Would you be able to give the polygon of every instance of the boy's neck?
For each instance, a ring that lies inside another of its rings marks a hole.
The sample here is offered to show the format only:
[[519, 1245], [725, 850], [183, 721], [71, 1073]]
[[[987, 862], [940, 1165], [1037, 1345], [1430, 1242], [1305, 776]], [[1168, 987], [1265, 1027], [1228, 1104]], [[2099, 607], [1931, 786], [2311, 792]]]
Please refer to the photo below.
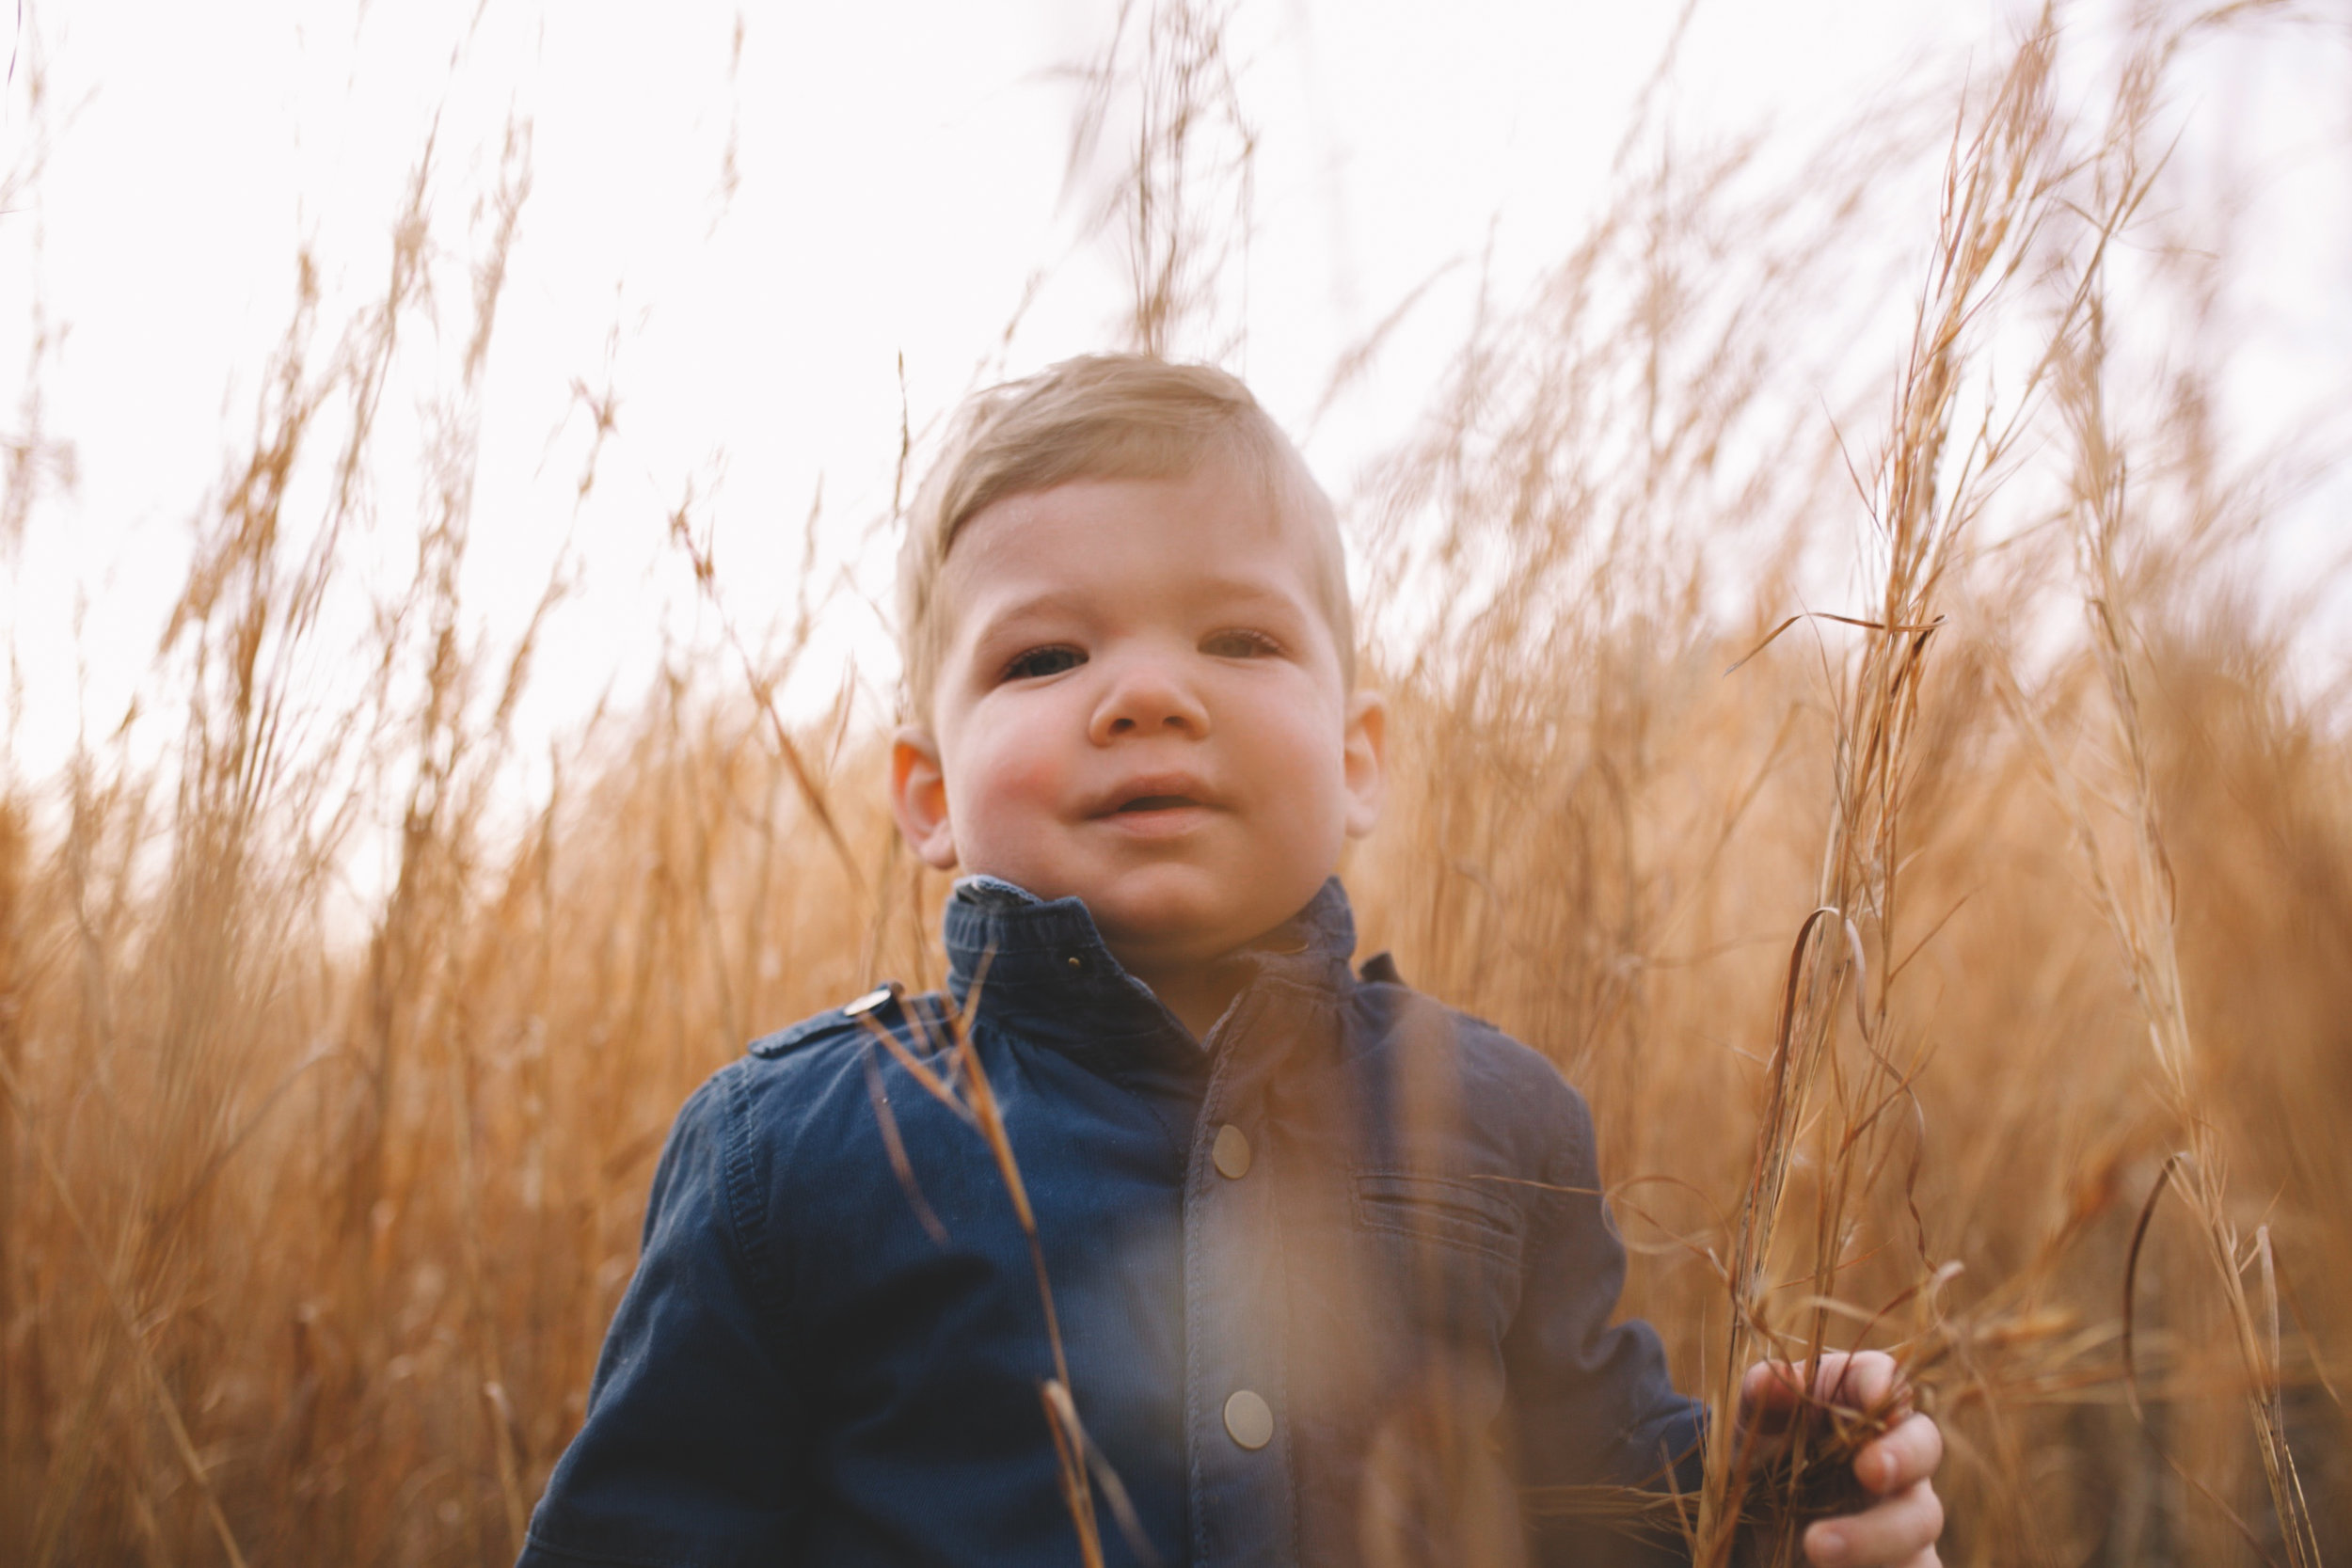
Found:
[[1248, 963], [1235, 953], [1200, 964], [1186, 964], [1150, 968], [1121, 961], [1198, 1039], [1203, 1040], [1249, 978]]
[[1206, 959], [1176, 958], [1168, 955], [1121, 951], [1121, 943], [1108, 943], [1114, 956], [1130, 974], [1142, 981], [1196, 1038], [1203, 1042], [1235, 998], [1252, 980], [1263, 958], [1275, 954], [1295, 954], [1303, 950], [1295, 914], [1235, 947]]

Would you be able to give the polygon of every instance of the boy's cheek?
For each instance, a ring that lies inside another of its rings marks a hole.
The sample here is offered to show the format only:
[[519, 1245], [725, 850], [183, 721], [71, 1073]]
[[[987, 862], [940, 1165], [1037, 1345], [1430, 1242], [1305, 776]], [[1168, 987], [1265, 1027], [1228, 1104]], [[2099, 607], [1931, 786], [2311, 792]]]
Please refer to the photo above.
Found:
[[1022, 833], [1040, 818], [1052, 816], [1067, 787], [1067, 768], [1041, 745], [1024, 744], [1018, 732], [996, 736], [986, 752], [970, 759], [972, 765], [961, 776], [951, 765], [948, 776], [949, 791], [958, 808], [954, 812], [962, 836]]
[[1068, 768], [1044, 745], [1021, 745], [1017, 737], [998, 759], [984, 785], [1002, 806], [1023, 813], [1044, 812], [1059, 801], [1068, 783]]

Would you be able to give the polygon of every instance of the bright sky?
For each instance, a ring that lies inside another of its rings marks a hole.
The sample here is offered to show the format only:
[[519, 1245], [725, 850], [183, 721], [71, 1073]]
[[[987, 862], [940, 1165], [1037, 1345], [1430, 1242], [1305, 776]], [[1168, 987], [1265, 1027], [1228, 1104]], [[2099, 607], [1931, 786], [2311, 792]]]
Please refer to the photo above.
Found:
[[[527, 730], [560, 733], [612, 684], [634, 690], [672, 636], [710, 631], [663, 521], [691, 484], [736, 616], [755, 639], [791, 608], [803, 521], [821, 483], [831, 560], [857, 558], [856, 530], [885, 510], [898, 442], [900, 356], [917, 425], [966, 388], [1041, 266], [1052, 269], [1009, 354], [1016, 372], [1101, 344], [1122, 302], [1107, 251], [1079, 244], [1087, 193], [1064, 188], [1076, 90], [1068, 71], [1100, 53], [1117, 8], [1111, 0], [914, 0], [743, 9], [728, 6], [443, 0], [353, 5], [307, 0], [29, 0], [0, 136], [0, 172], [25, 166], [39, 123], [26, 99], [34, 50], [46, 72], [49, 159], [0, 220], [0, 432], [23, 434], [13, 394], [38, 298], [56, 339], [40, 376], [44, 435], [72, 451], [72, 479], [38, 496], [6, 599], [24, 690], [13, 751], [21, 774], [45, 775], [69, 748], [80, 713], [103, 735], [141, 686], [188, 558], [189, 525], [253, 422], [254, 399], [290, 313], [298, 245], [313, 244], [326, 287], [318, 355], [384, 283], [389, 228], [435, 118], [436, 324], [388, 396], [376, 463], [381, 509], [360, 578], [385, 591], [406, 575], [426, 390], [448, 387], [469, 330], [469, 216], [495, 182], [507, 118], [529, 121], [531, 180], [485, 387], [468, 594], [489, 646], [510, 637], [566, 548], [578, 586], [549, 626]], [[1259, 146], [1243, 369], [1279, 418], [1303, 420], [1339, 353], [1425, 277], [1495, 241], [1501, 277], [1528, 277], [1592, 212], [1632, 95], [1658, 58], [1676, 8], [1575, 0], [1460, 0], [1442, 13], [1400, 0], [1241, 0], [1229, 36]], [[1727, 0], [1702, 8], [1675, 84], [1675, 122], [1699, 139], [1761, 124], [1819, 129], [1870, 95], [1996, 56], [2016, 6], [1991, 0]], [[2340, 390], [2352, 349], [2352, 232], [2343, 194], [2352, 119], [2341, 23], [2318, 49], [2270, 53], [2212, 85], [2288, 198], [2311, 180], [2338, 182], [2327, 201], [2286, 200], [2277, 302], [2249, 350], [2285, 411]], [[1382, 391], [1311, 441], [1310, 455], [1338, 483], [1420, 398], [1466, 297], [1457, 289], [1391, 362]], [[573, 502], [590, 431], [574, 382], [618, 390], [618, 424], [585, 507]], [[875, 664], [876, 622], [846, 613], [811, 662], [829, 690], [846, 653]]]

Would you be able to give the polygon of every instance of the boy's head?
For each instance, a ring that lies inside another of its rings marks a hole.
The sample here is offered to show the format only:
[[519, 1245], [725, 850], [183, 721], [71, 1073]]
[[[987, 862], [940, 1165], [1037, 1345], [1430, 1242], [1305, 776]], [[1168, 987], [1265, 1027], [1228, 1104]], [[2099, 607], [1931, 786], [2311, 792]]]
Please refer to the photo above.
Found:
[[1379, 804], [1380, 707], [1355, 688], [1344, 564], [1332, 510], [1294, 449], [1239, 382], [1218, 371], [1131, 356], [1077, 359], [975, 399], [954, 446], [920, 494], [899, 569], [907, 720], [894, 745], [893, 800], [909, 841], [929, 863], [1003, 877], [1046, 897], [1082, 896], [1116, 953], [1146, 978], [1218, 958], [1297, 911], [1333, 867], [1345, 837], [1369, 830]]

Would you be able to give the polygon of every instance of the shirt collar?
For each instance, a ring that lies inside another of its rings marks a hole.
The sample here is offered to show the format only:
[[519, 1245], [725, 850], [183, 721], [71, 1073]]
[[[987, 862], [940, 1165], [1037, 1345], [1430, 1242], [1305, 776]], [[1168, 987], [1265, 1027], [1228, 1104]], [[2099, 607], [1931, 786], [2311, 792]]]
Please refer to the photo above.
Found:
[[[981, 1012], [1057, 1043], [1109, 1043], [1151, 1037], [1179, 1040], [1197, 1050], [1200, 1044], [1142, 981], [1126, 972], [1105, 946], [1085, 904], [1074, 896], [1046, 901], [1002, 879], [977, 875], [959, 879], [946, 905], [944, 926], [951, 992], [965, 997], [978, 978]], [[1299, 913], [1266, 935], [1248, 955], [1260, 978], [1277, 978], [1312, 990], [1335, 993], [1345, 984], [1356, 940], [1351, 910], [1339, 879], [1332, 877]]]

